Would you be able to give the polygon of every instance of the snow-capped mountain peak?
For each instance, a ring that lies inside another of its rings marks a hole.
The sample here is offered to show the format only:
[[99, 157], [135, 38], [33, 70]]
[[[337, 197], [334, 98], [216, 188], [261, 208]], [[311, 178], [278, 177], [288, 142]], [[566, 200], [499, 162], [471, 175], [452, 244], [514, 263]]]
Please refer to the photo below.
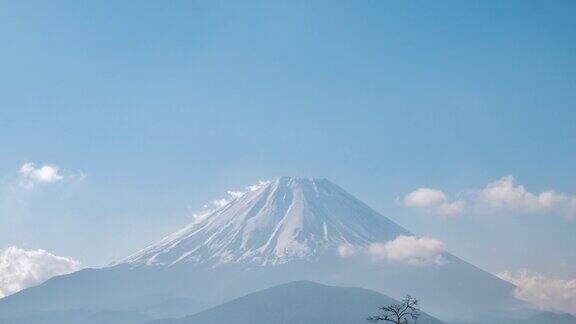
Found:
[[226, 263], [244, 263], [260, 265], [272, 265], [285, 263], [297, 259], [307, 259], [329, 252], [333, 253], [342, 244], [364, 246], [374, 242], [390, 240], [397, 236], [408, 232], [372, 209], [326, 179], [281, 177], [273, 181], [263, 182], [250, 187], [248, 191], [243, 193], [233, 192], [231, 201], [220, 201], [220, 207], [196, 216], [191, 224], [120, 262], [144, 265], [162, 265], [167, 266], [184, 263], [216, 265]]

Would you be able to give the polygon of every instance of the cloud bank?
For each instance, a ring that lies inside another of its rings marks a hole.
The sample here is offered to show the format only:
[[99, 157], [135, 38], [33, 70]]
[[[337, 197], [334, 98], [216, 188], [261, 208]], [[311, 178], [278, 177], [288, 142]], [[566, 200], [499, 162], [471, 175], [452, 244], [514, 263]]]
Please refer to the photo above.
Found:
[[339, 246], [337, 251], [340, 256], [345, 258], [354, 256], [359, 254], [368, 256], [376, 261], [387, 261], [397, 263], [401, 263], [413, 265], [427, 265], [431, 264], [440, 265], [444, 264], [446, 261], [442, 254], [445, 249], [445, 245], [441, 241], [431, 238], [400, 235], [393, 240], [382, 243], [373, 243], [365, 247], [354, 246], [349, 244], [344, 244]]
[[515, 180], [513, 176], [507, 176], [490, 183], [483, 189], [479, 191], [478, 198], [480, 202], [492, 209], [498, 211], [516, 212], [528, 214], [539, 214], [549, 212], [556, 212], [573, 219], [576, 215], [576, 196], [563, 193], [559, 193], [553, 190], [544, 191], [538, 194], [529, 192], [524, 186], [515, 184]]
[[517, 286], [514, 291], [514, 296], [531, 304], [537, 308], [542, 310], [569, 313], [576, 316], [576, 279], [568, 280], [549, 278], [539, 274], [526, 271], [514, 272], [506, 271], [498, 274], [498, 277]]
[[80, 264], [78, 261], [68, 257], [57, 256], [44, 250], [26, 250], [12, 246], [0, 252], [0, 298], [2, 298], [26, 288], [37, 285], [45, 281], [54, 276], [66, 274], [76, 271], [80, 269]]
[[466, 194], [460, 194], [466, 198], [451, 201], [449, 196], [441, 190], [428, 188], [420, 188], [404, 196], [404, 206], [420, 209], [429, 214], [448, 216], [460, 215], [467, 211], [500, 213], [504, 212], [526, 214], [537, 214], [554, 213], [562, 215], [568, 219], [576, 219], [576, 196], [551, 190], [547, 190], [540, 193], [533, 193], [529, 191], [522, 185], [516, 184], [514, 177], [509, 175], [492, 182], [482, 189], [475, 189]]

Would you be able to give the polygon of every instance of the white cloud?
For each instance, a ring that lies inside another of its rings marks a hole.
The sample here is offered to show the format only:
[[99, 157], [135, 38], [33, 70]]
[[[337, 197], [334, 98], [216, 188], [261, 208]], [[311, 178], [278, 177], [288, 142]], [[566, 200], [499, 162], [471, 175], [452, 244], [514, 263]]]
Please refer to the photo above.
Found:
[[465, 202], [462, 200], [456, 200], [451, 202], [447, 194], [439, 190], [428, 188], [420, 188], [408, 194], [404, 198], [404, 204], [409, 207], [420, 208], [428, 213], [445, 216], [451, 216], [461, 214], [465, 208]]
[[34, 186], [35, 184], [46, 183], [52, 183], [64, 180], [64, 178], [57, 166], [49, 165], [44, 165], [37, 167], [34, 163], [28, 162], [20, 166], [19, 172], [21, 179], [21, 183], [23, 186], [30, 187]]
[[428, 264], [441, 264], [445, 262], [442, 253], [444, 250], [444, 244], [438, 240], [424, 237], [420, 238], [413, 236], [408, 236], [402, 235], [393, 240], [383, 243], [374, 243], [369, 246], [367, 252], [376, 259], [385, 259], [393, 262], [406, 263], [415, 265]]
[[0, 252], [0, 298], [17, 292], [25, 288], [40, 284], [45, 281], [54, 276], [70, 273], [80, 269], [80, 263], [72, 258], [57, 256], [44, 250], [33, 250], [29, 251], [15, 247], [10, 247], [5, 250]]
[[539, 309], [544, 310], [570, 313], [576, 316], [576, 279], [568, 280], [549, 278], [538, 274], [527, 271], [514, 272], [506, 271], [497, 275], [502, 279], [512, 283], [518, 287], [514, 291], [515, 297], [530, 303]]
[[441, 241], [431, 238], [400, 235], [393, 240], [382, 243], [373, 243], [366, 247], [355, 246], [348, 244], [343, 244], [338, 247], [337, 251], [340, 256], [344, 258], [352, 257], [358, 255], [363, 255], [368, 256], [376, 261], [386, 261], [398, 263], [404, 263], [414, 265], [420, 265], [433, 264], [440, 265], [445, 263], [446, 261], [442, 255], [444, 251], [445, 247]]
[[43, 165], [37, 165], [31, 162], [27, 162], [22, 164], [18, 172], [19, 176], [15, 184], [20, 187], [31, 189], [38, 185], [44, 185], [59, 182], [66, 180], [75, 181], [83, 181], [87, 176], [83, 171], [73, 172], [63, 172], [58, 166], [45, 164]]
[[498, 180], [490, 183], [483, 189], [478, 192], [478, 198], [479, 202], [496, 211], [516, 212], [528, 214], [537, 214], [551, 212], [558, 212], [569, 218], [576, 218], [576, 196], [557, 192], [553, 190], [544, 191], [538, 194], [529, 192], [524, 186], [515, 184], [515, 180], [513, 176], [506, 176]]

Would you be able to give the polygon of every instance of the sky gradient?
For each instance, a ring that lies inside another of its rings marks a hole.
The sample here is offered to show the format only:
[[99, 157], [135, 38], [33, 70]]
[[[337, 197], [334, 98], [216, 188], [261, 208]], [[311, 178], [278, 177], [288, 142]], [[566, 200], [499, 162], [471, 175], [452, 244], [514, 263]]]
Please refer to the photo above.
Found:
[[[471, 211], [447, 217], [405, 206], [404, 197], [420, 187], [440, 190], [453, 200], [473, 195], [495, 181], [509, 175], [535, 195], [550, 189], [572, 198], [576, 193], [576, 3], [569, 1], [447, 1], [439, 2], [371, 1], [246, 1], [169, 2], [5, 1], [0, 4], [0, 201], [0, 251], [12, 245], [28, 249], [43, 249], [80, 260], [84, 266], [102, 266], [127, 255], [188, 223], [194, 211], [229, 191], [283, 175], [328, 178], [386, 216], [419, 235], [441, 239], [449, 251], [492, 273], [526, 269], [557, 278], [576, 278], [576, 221], [553, 210], [485, 209], [479, 204]], [[63, 179], [41, 182], [41, 174], [20, 169], [29, 161], [37, 168], [56, 165]]]

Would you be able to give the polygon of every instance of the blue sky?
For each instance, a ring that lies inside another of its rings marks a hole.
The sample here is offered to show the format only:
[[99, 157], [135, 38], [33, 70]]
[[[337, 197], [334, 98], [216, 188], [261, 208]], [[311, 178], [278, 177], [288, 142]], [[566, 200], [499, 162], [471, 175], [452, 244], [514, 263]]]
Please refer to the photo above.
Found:
[[[40, 248], [77, 258], [89, 266], [105, 265], [140, 248], [190, 221], [191, 213], [230, 190], [282, 175], [328, 178], [395, 221], [418, 234], [441, 239], [450, 251], [491, 272], [528, 269], [559, 278], [576, 278], [576, 223], [556, 211], [480, 210], [444, 218], [404, 205], [402, 197], [421, 187], [440, 189], [453, 199], [485, 188], [487, 184], [509, 175], [535, 195], [550, 189], [573, 198], [576, 188], [576, 3], [569, 1], [446, 1], [440, 2], [372, 1], [191, 1], [185, 2], [97, 1], [5, 1], [0, 4], [0, 172], [0, 250], [12, 245], [32, 249]], [[58, 166], [66, 179], [25, 189], [19, 170], [24, 163]]]

